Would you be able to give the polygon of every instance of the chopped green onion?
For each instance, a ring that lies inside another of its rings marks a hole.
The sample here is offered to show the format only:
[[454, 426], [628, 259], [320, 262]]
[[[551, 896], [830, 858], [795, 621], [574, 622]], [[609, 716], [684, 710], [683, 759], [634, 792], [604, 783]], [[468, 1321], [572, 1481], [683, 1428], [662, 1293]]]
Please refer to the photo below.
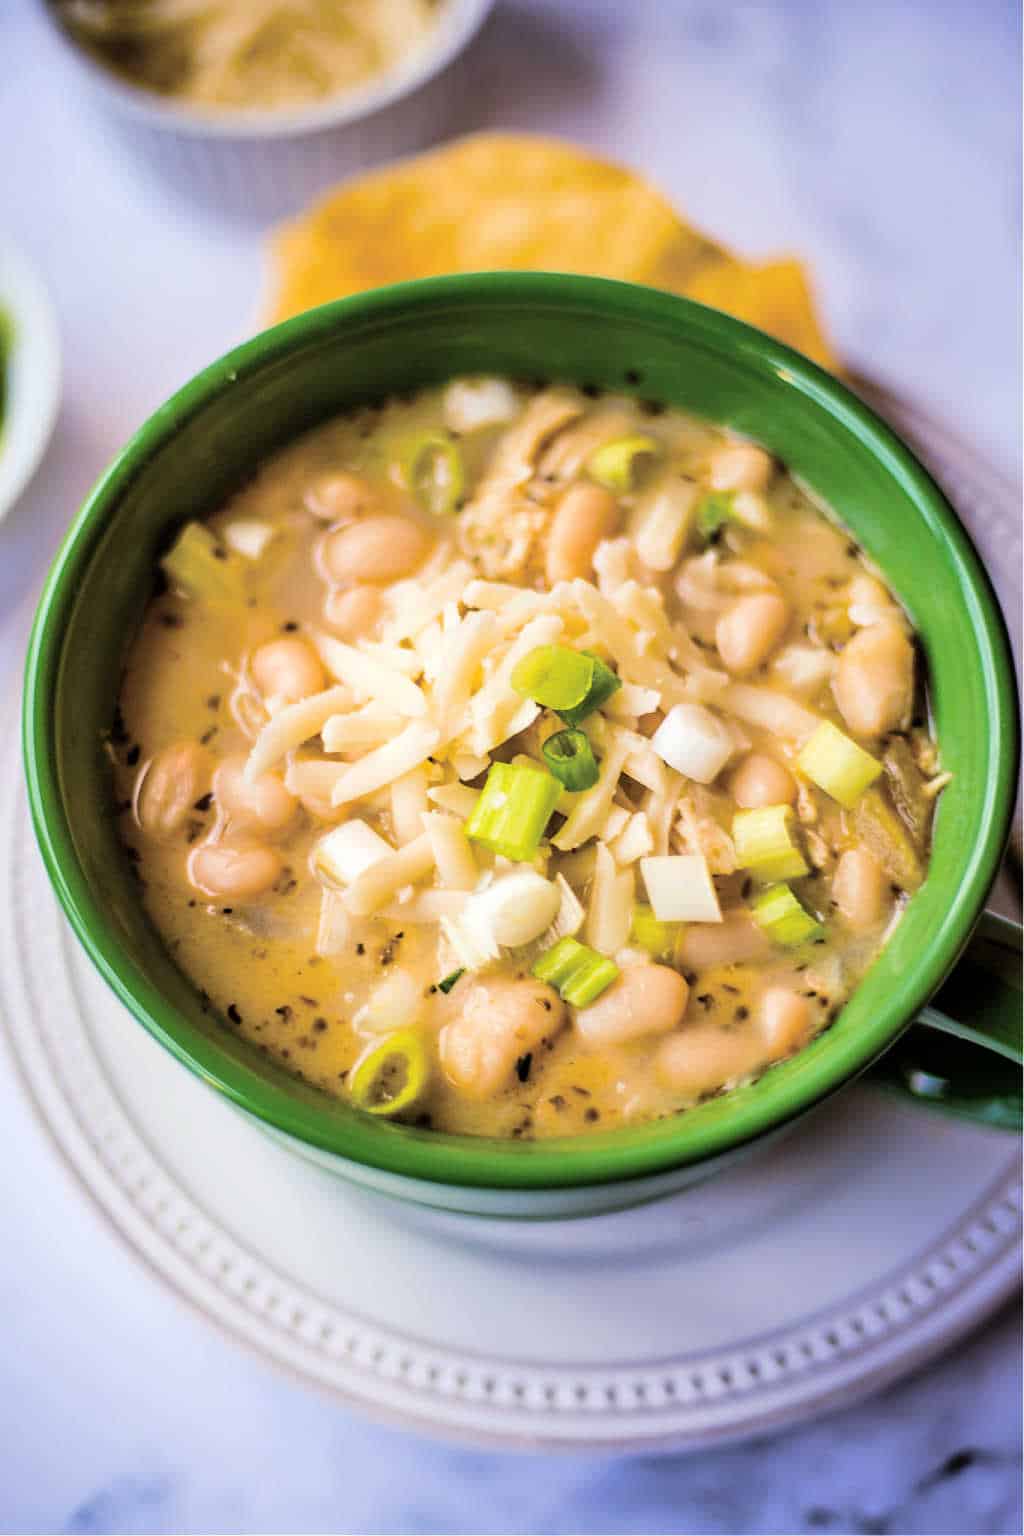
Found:
[[475, 807], [465, 826], [467, 836], [510, 860], [524, 862], [532, 861], [548, 821], [563, 790], [560, 782], [550, 774], [538, 768], [494, 762]]
[[591, 652], [581, 652], [562, 645], [548, 645], [535, 648], [519, 661], [511, 674], [511, 685], [520, 695], [560, 714], [568, 726], [575, 727], [621, 687], [620, 678], [603, 660]]
[[389, 1035], [369, 1048], [356, 1063], [348, 1079], [348, 1093], [354, 1105], [365, 1112], [384, 1117], [393, 1117], [412, 1107], [422, 1096], [428, 1086], [430, 1071], [428, 1055], [422, 1037], [413, 1030], [404, 1030]]
[[555, 733], [543, 743], [542, 754], [552, 774], [571, 792], [587, 790], [595, 784], [599, 777], [599, 767], [589, 740], [581, 730], [567, 729]]
[[580, 705], [587, 697], [593, 682], [595, 666], [593, 657], [565, 646], [548, 645], [535, 648], [519, 661], [511, 675], [511, 685], [520, 695], [559, 712]]
[[860, 747], [830, 722], [826, 721], [819, 726], [798, 756], [797, 763], [803, 773], [845, 808], [852, 808], [866, 788], [883, 772], [883, 765]]
[[660, 921], [655, 915], [651, 906], [646, 903], [636, 903], [633, 910], [631, 930], [631, 939], [655, 959], [672, 962], [676, 957], [678, 946], [684, 931], [684, 925], [680, 922]]
[[438, 990], [442, 993], [448, 995], [459, 980], [465, 973], [465, 967], [454, 970], [437, 983]]
[[404, 472], [407, 485], [425, 509], [435, 516], [446, 516], [457, 510], [464, 490], [464, 473], [460, 451], [451, 439], [439, 433], [426, 433], [412, 442], [407, 448], [404, 457]]
[[792, 809], [788, 805], [781, 804], [736, 812], [733, 819], [732, 832], [737, 864], [766, 881], [782, 881], [800, 877], [808, 874], [808, 866], [791, 836]]
[[733, 493], [719, 492], [712, 492], [705, 495], [698, 504], [696, 518], [698, 532], [708, 541], [726, 522], [733, 518]]
[[579, 1008], [587, 1007], [619, 976], [619, 969], [612, 961], [598, 952], [570, 937], [562, 939], [538, 959], [531, 971], [534, 977], [553, 986], [566, 1003]]
[[643, 458], [657, 458], [662, 454], [661, 446], [651, 437], [637, 435], [614, 440], [604, 444], [591, 455], [586, 466], [591, 478], [617, 494], [628, 493], [635, 488], [637, 473], [636, 460]]
[[776, 884], [761, 893], [752, 905], [752, 914], [759, 927], [776, 943], [790, 948], [822, 934], [822, 925], [805, 910], [786, 884]]
[[603, 704], [622, 687], [620, 678], [603, 660], [590, 651], [582, 653], [593, 662], [593, 673], [588, 692], [577, 705], [556, 710], [568, 727], [575, 727]]
[[161, 561], [162, 568], [172, 585], [194, 598], [213, 602], [237, 600], [242, 593], [244, 582], [244, 567], [239, 557], [229, 552], [206, 526], [197, 522], [189, 522], [184, 527], [170, 550]]

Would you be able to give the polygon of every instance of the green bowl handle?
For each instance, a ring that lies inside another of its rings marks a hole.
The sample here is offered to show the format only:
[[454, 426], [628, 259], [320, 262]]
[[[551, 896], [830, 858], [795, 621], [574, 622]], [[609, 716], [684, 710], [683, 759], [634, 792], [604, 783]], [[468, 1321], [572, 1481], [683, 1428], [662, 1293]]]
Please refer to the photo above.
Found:
[[986, 911], [953, 972], [913, 1024], [867, 1074], [872, 1082], [934, 1108], [992, 1127], [1020, 1132], [1022, 1121], [1022, 1034], [1021, 925]]

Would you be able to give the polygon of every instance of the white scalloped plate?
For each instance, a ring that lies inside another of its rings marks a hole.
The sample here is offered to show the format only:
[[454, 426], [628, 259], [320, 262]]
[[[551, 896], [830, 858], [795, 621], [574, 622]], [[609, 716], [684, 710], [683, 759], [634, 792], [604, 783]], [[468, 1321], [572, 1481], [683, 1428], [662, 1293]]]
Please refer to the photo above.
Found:
[[[131, 1246], [178, 1292], [238, 1339], [362, 1410], [410, 1426], [494, 1446], [645, 1451], [688, 1448], [767, 1431], [845, 1403], [882, 1385], [948, 1345], [1010, 1294], [1020, 1275], [1021, 1198], [1018, 1142], [904, 1106], [866, 1087], [851, 1089], [778, 1145], [697, 1189], [636, 1211], [540, 1226], [438, 1215], [362, 1193], [283, 1149], [175, 1064], [116, 1003], [79, 951], [56, 907], [33, 844], [17, 760], [9, 753], [2, 778], [7, 897], [0, 998], [15, 1059], [51, 1133], [85, 1187]], [[949, 438], [903, 413], [903, 425], [925, 443], [984, 548], [1004, 543], [996, 578], [1009, 572], [1004, 542], [1017, 514], [1013, 491], [959, 450], [949, 464]]]

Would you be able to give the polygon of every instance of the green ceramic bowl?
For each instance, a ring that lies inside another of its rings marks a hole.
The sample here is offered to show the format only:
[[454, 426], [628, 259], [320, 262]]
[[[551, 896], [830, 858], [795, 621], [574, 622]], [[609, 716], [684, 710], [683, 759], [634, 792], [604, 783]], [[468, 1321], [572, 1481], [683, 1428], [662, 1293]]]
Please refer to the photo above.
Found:
[[[705, 307], [639, 287], [571, 276], [490, 273], [405, 284], [328, 305], [262, 334], [211, 366], [155, 413], [105, 473], [78, 516], [53, 567], [40, 604], [27, 664], [23, 738], [32, 814], [49, 874], [78, 937], [115, 992], [156, 1039], [207, 1083], [297, 1148], [365, 1184], [446, 1208], [533, 1216], [574, 1214], [622, 1205], [683, 1184], [803, 1113], [857, 1074], [890, 1046], [941, 984], [972, 933], [1000, 859], [1012, 806], [1018, 748], [1012, 665], [996, 599], [967, 536], [934, 483], [895, 435], [836, 380], [770, 338]], [[579, 381], [665, 401], [722, 423], [765, 444], [830, 505], [887, 575], [922, 637], [945, 764], [956, 776], [940, 802], [930, 874], [883, 954], [832, 1028], [797, 1057], [772, 1069], [760, 1081], [674, 1119], [583, 1138], [525, 1144], [440, 1135], [364, 1117], [276, 1069], [200, 1007], [197, 992], [169, 958], [141, 909], [136, 886], [119, 846], [101, 737], [110, 724], [124, 652], [152, 589], [156, 561], [182, 521], [212, 511], [256, 463], [322, 419], [355, 405], [461, 373], [482, 371]]]

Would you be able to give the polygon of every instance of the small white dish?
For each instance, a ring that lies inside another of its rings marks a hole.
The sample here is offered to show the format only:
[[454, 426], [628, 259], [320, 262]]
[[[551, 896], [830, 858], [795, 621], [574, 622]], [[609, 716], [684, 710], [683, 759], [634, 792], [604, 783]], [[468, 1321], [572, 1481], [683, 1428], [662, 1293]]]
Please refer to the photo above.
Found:
[[4, 518], [26, 488], [40, 462], [54, 428], [60, 398], [61, 366], [59, 334], [54, 308], [41, 281], [27, 259], [12, 245], [0, 236], [0, 310], [10, 329], [3, 362], [5, 404], [0, 432], [0, 521]]
[[90, 81], [93, 90], [140, 123], [189, 137], [225, 140], [254, 140], [292, 137], [345, 126], [393, 104], [436, 76], [462, 51], [481, 26], [495, 0], [446, 0], [434, 29], [422, 43], [398, 59], [394, 65], [362, 83], [309, 106], [273, 109], [251, 108], [198, 108], [136, 85], [101, 65], [64, 29], [45, 0], [42, 8], [69, 56]]
[[457, 77], [458, 59], [484, 22], [494, 0], [448, 0], [431, 35], [393, 67], [361, 85], [313, 105], [292, 109], [198, 109], [131, 84], [98, 63], [63, 30], [48, 4], [40, 0], [56, 49], [64, 56], [83, 91], [121, 130], [122, 145], [148, 162], [175, 189], [222, 216], [259, 223], [293, 214], [340, 179], [394, 158], [410, 155], [439, 141], [452, 129], [465, 90]]

